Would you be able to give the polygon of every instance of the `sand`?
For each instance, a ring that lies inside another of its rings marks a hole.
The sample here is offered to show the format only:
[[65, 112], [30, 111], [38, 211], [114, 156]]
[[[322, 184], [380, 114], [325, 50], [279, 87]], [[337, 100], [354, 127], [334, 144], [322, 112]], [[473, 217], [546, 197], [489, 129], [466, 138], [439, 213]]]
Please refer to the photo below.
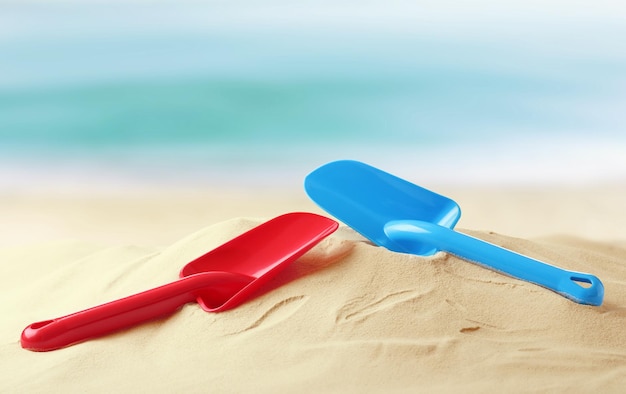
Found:
[[436, 190], [455, 199], [464, 210], [458, 230], [560, 267], [592, 273], [601, 278], [607, 291], [601, 307], [582, 306], [544, 288], [490, 271], [441, 252], [428, 258], [396, 253], [374, 246], [344, 226], [278, 275], [250, 301], [230, 311], [215, 314], [202, 311], [197, 304], [188, 304], [171, 316], [110, 335], [51, 352], [37, 353], [21, 349], [18, 337], [25, 326], [36, 321], [61, 316], [175, 280], [181, 267], [192, 259], [272, 217], [290, 211], [322, 212], [299, 190], [271, 191], [148, 191], [114, 194], [4, 193], [0, 198], [1, 341], [0, 346], [0, 392], [521, 392], [623, 392], [626, 379], [626, 234], [624, 230], [626, 191], [625, 185], [596, 185], [592, 187], [556, 186], [549, 188], [502, 189], [488, 186], [462, 189], [444, 186]]

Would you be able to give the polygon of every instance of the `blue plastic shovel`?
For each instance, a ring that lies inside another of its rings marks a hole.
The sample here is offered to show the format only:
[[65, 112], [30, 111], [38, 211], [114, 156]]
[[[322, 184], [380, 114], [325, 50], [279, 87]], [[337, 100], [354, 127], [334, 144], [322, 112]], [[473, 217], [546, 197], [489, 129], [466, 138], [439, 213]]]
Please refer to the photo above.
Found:
[[539, 285], [556, 292], [577, 303], [597, 306], [602, 304], [604, 293], [603, 284], [596, 276], [584, 273], [569, 271], [547, 264], [453, 230], [460, 217], [460, 207], [452, 200], [361, 162], [345, 160], [328, 163], [310, 173], [305, 180], [305, 189], [310, 198], [326, 211], [354, 229], [373, 242], [392, 251], [420, 255], [431, 255], [439, 251], [444, 251], [498, 272]]

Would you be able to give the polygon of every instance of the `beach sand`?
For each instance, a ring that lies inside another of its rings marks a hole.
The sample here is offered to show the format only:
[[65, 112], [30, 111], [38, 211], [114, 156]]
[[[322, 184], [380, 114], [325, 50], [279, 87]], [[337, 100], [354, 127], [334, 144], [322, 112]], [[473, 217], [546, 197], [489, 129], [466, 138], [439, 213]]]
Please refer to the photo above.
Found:
[[400, 392], [622, 392], [626, 382], [626, 224], [626, 184], [607, 185], [500, 188], [493, 186], [431, 188], [458, 201], [464, 213], [456, 229], [562, 268], [592, 273], [603, 279], [606, 293], [602, 307], [579, 305], [547, 289], [493, 272], [444, 253], [423, 257], [396, 253], [371, 245], [345, 225], [287, 268], [251, 300], [228, 312], [208, 314], [192, 303], [168, 317], [101, 338], [42, 354], [21, 349], [18, 339], [23, 328], [33, 322], [68, 314], [175, 280], [181, 267], [192, 259], [272, 217], [291, 211], [323, 212], [299, 190], [149, 190], [119, 193], [4, 192], [0, 198], [1, 343], [0, 348], [0, 392]]

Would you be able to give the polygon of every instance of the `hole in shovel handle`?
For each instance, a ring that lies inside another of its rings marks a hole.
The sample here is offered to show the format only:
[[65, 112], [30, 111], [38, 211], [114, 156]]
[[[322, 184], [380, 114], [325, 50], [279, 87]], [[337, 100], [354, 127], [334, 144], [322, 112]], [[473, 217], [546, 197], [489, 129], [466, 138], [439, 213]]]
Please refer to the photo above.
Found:
[[49, 320], [33, 323], [32, 324], [28, 326], [28, 328], [37, 330], [53, 322], [54, 320], [50, 319], [52, 320]]
[[589, 288], [593, 285], [590, 279], [582, 277], [574, 276], [573, 275], [570, 279], [575, 283], [583, 288]]
[[588, 305], [599, 306], [602, 304], [604, 296], [604, 287], [599, 278], [589, 274], [571, 272], [567, 277], [569, 280], [562, 282], [556, 291], [569, 298], [579, 303]]

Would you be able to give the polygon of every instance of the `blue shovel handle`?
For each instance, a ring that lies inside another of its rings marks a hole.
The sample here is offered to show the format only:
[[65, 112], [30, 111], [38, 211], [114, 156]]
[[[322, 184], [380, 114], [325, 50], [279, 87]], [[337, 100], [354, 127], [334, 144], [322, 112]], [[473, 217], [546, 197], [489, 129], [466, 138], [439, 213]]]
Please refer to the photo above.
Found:
[[593, 275], [589, 274], [565, 270], [533, 259], [484, 241], [430, 222], [411, 220], [395, 220], [387, 223], [384, 229], [386, 235], [402, 250], [410, 254], [421, 249], [421, 245], [426, 244], [464, 259], [507, 275], [536, 284], [556, 292], [577, 303], [598, 306], [602, 304], [604, 293], [604, 287], [600, 279]]

